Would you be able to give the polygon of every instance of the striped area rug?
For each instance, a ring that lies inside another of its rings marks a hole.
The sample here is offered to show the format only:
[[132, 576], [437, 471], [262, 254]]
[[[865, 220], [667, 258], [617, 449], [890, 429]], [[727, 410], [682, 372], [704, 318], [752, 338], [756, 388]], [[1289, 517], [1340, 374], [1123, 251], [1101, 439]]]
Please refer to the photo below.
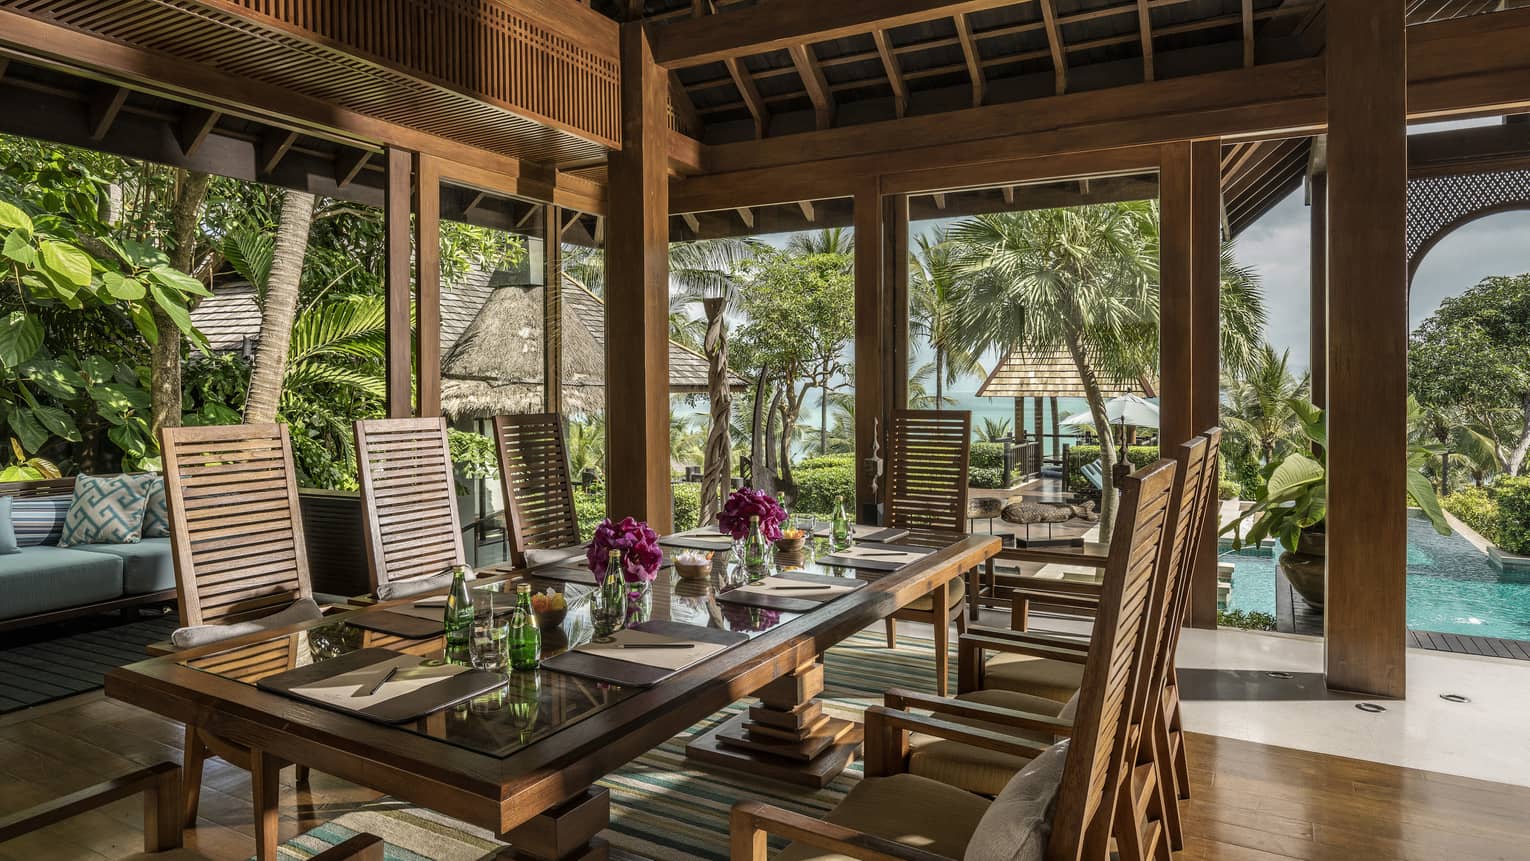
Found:
[[[612, 791], [612, 825], [603, 835], [618, 853], [665, 861], [727, 861], [728, 813], [734, 802], [748, 797], [821, 818], [861, 777], [859, 762], [826, 789], [817, 790], [690, 764], [683, 754], [688, 739], [748, 706], [741, 702], [717, 714], [624, 767], [600, 783]], [[346, 814], [282, 846], [282, 861], [302, 861], [362, 830], [385, 838], [387, 861], [480, 861], [504, 847], [486, 832], [411, 805], [386, 799]], [[853, 637], [826, 654], [826, 707], [836, 715], [858, 719], [866, 706], [880, 703], [883, 690], [895, 687], [934, 691], [934, 642], [903, 636], [896, 651], [887, 649], [881, 633], [867, 631]]]
[[152, 643], [167, 640], [177, 625], [176, 615], [170, 614], [123, 622], [116, 616], [89, 617], [54, 626], [16, 631], [0, 637], [0, 714], [34, 706], [103, 687], [105, 673], [114, 668], [146, 659], [145, 647]]

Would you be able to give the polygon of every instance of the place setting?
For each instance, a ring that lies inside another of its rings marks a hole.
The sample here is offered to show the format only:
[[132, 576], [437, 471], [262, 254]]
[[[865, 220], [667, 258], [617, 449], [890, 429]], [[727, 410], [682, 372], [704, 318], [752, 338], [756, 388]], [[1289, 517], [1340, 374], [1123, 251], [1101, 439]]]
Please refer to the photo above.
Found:
[[660, 620], [634, 623], [542, 661], [543, 669], [576, 675], [618, 685], [643, 687], [655, 685], [688, 668], [748, 640], [748, 636], [741, 633]]
[[834, 600], [866, 586], [868, 582], [854, 578], [830, 576], [796, 572], [783, 572], [767, 576], [761, 580], [732, 588], [720, 593], [717, 598], [718, 602], [789, 612], [808, 612], [827, 602]]
[[367, 648], [261, 679], [257, 684], [260, 689], [383, 723], [396, 724], [412, 721], [494, 690], [505, 683], [505, 675], [383, 648]]
[[892, 571], [919, 560], [934, 551], [930, 548], [872, 542], [860, 542], [844, 548], [832, 550], [818, 557], [817, 561], [822, 564], [876, 571]]

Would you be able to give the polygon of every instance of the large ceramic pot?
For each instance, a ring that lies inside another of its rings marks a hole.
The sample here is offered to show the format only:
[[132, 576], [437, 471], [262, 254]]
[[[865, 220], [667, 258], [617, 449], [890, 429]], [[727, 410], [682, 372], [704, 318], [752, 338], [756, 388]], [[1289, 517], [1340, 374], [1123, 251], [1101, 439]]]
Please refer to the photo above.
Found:
[[1300, 535], [1297, 552], [1287, 551], [1282, 553], [1278, 560], [1281, 571], [1297, 593], [1311, 606], [1320, 607], [1324, 606], [1325, 580], [1325, 533], [1308, 531]]

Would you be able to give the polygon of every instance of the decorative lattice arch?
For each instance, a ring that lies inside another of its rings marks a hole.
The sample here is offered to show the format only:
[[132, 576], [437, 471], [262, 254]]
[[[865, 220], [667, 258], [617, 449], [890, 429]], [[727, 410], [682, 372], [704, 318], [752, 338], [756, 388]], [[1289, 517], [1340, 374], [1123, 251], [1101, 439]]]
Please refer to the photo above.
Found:
[[1422, 259], [1434, 245], [1462, 225], [1492, 214], [1516, 210], [1530, 210], [1530, 170], [1509, 170], [1414, 178], [1408, 181], [1406, 249], [1410, 282]]

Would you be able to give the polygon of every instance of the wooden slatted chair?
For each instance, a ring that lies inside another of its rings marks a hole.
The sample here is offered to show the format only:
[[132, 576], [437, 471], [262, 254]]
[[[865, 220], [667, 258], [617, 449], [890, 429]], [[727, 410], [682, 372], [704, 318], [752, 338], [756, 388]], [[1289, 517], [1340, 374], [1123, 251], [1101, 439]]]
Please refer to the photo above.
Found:
[[399, 598], [450, 586], [450, 569], [465, 561], [446, 422], [444, 418], [362, 420], [355, 423], [359, 483], [372, 592], [381, 599]]
[[518, 567], [551, 563], [583, 555], [585, 548], [580, 538], [562, 416], [557, 413], [495, 416], [494, 427], [504, 496], [511, 562]]
[[[1143, 733], [1144, 743], [1139, 752], [1143, 762], [1152, 766], [1154, 775], [1161, 775], [1166, 794], [1158, 800], [1171, 844], [1182, 841], [1177, 801], [1173, 798], [1174, 759], [1163, 745], [1167, 738], [1162, 712], [1153, 712], [1149, 703], [1162, 700], [1164, 687], [1172, 665], [1171, 650], [1179, 628], [1170, 620], [1191, 567], [1184, 564], [1194, 537], [1194, 521], [1211, 442], [1203, 435], [1180, 447], [1166, 528], [1172, 537], [1160, 559], [1160, 570], [1154, 582], [1153, 606], [1159, 609], [1150, 621], [1151, 674], [1144, 683], [1143, 696], [1135, 707], [1133, 723]], [[911, 743], [907, 771], [977, 793], [996, 794], [1027, 761], [1026, 757], [999, 755], [975, 745], [920, 738]], [[978, 643], [996, 643], [996, 651], [1014, 647], [1023, 660], [1050, 660], [1081, 675], [1088, 651], [1075, 640], [1021, 635], [1009, 640], [1009, 633], [978, 629], [964, 639], [964, 655], [972, 658]], [[1001, 688], [960, 693], [951, 708], [965, 708], [964, 719], [975, 721], [1007, 710], [1067, 718], [1068, 708], [1054, 699]], [[944, 705], [912, 691], [893, 690], [886, 694], [885, 705], [894, 708], [938, 708]], [[1002, 730], [1001, 723], [989, 727]]]
[[[884, 495], [884, 520], [887, 527], [944, 534], [964, 534], [969, 530], [967, 521], [971, 420], [971, 411], [930, 411], [894, 410], [888, 431], [889, 460]], [[899, 620], [935, 625], [938, 619], [932, 595], [926, 595], [889, 616], [885, 623], [888, 648], [896, 648], [896, 627]], [[958, 632], [966, 631], [966, 576], [955, 578], [947, 587], [947, 606], [943, 609], [946, 624], [954, 623]], [[937, 690], [946, 693], [949, 644], [936, 635]]]
[[[161, 432], [167, 504], [182, 627], [171, 640], [188, 648], [260, 630], [316, 620], [321, 614], [313, 600], [298, 500], [298, 489], [288, 428], [282, 424], [165, 428]], [[187, 724], [184, 754], [184, 820], [189, 828], [196, 821], [203, 761], [213, 754], [249, 771], [252, 757], [248, 749]], [[297, 779], [306, 781], [307, 769], [299, 766]], [[189, 632], [187, 640], [176, 640], [184, 632]]]
[[[1106, 570], [1097, 624], [1101, 646], [1089, 655], [1075, 720], [1070, 723], [1049, 716], [1009, 713], [1005, 732], [961, 723], [963, 705], [931, 716], [875, 707], [866, 712], [866, 776], [823, 821], [752, 801], [736, 804], [732, 813], [731, 842], [734, 861], [763, 861], [767, 855], [767, 834], [774, 833], [794, 840], [778, 861], [839, 858], [912, 859], [1016, 857], [1022, 846], [1044, 841], [1043, 855], [1049, 861], [1110, 858], [1112, 837], [1128, 840], [1135, 829], [1115, 825], [1135, 797], [1133, 786], [1152, 775], [1132, 769], [1137, 741], [1130, 724], [1150, 653], [1147, 627], [1155, 611], [1152, 586], [1162, 553], [1175, 465], [1161, 461], [1123, 481], [1121, 526], [1112, 546], [1121, 550]], [[1023, 752], [1036, 758], [992, 800], [904, 771], [909, 733], [936, 735], [1002, 753]], [[1151, 803], [1142, 816], [1147, 831], [1130, 851], [1160, 842]], [[1015, 728], [1070, 736], [1056, 745], [1017, 737]], [[1157, 849], [1152, 857], [1168, 858], [1166, 849]]]
[[[157, 764], [13, 814], [0, 818], [0, 845], [87, 812], [96, 811], [119, 800], [141, 795], [144, 802], [144, 851], [125, 861], [208, 861], [207, 856], [183, 848], [183, 832], [177, 810], [181, 771], [172, 761]], [[384, 845], [381, 838], [370, 834], [359, 834], [312, 857], [311, 861], [384, 861]]]
[[[1221, 430], [1213, 427], [1182, 447], [1179, 460], [1184, 481], [1178, 481], [1174, 502], [1173, 539], [1167, 561], [1168, 602], [1159, 626], [1160, 645], [1154, 662], [1157, 685], [1152, 694], [1160, 708], [1152, 711], [1143, 752], [1155, 757], [1164, 780], [1166, 797], [1188, 798], [1188, 767], [1181, 723], [1175, 657], [1193, 580], [1196, 553], [1216, 491]], [[1092, 642], [1047, 635], [975, 628], [959, 641], [959, 699], [990, 705], [1056, 714], [1082, 681], [1081, 664]], [[1183, 846], [1183, 831], [1177, 804], [1167, 804], [1164, 816], [1172, 847]], [[1098, 602], [1099, 586], [1092, 593], [1074, 592]], [[1098, 564], [1108, 562], [1110, 551], [1102, 556], [1090, 555]], [[970, 763], [973, 753], [957, 752]], [[1078, 590], [1091, 584], [1072, 584]], [[985, 663], [987, 653], [998, 653]]]

